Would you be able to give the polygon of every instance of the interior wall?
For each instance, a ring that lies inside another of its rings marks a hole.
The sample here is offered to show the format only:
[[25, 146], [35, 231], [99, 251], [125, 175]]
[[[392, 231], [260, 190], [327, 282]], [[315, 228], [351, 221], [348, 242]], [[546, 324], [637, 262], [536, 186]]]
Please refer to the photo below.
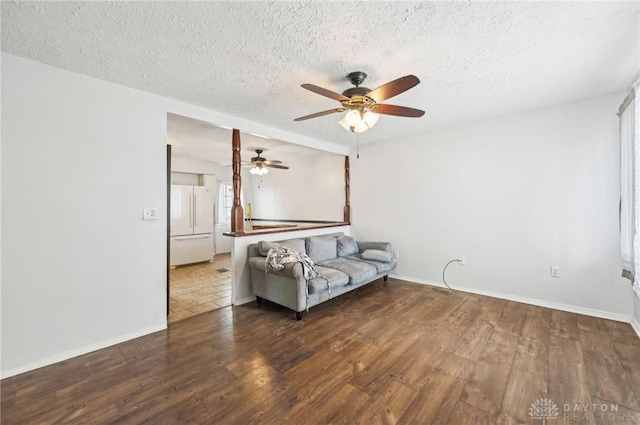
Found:
[[[478, 292], [628, 321], [633, 313], [633, 295], [627, 280], [621, 278], [618, 223], [619, 181], [619, 151], [617, 110], [625, 94], [615, 93], [583, 101], [500, 117], [426, 133], [419, 136], [361, 147], [360, 159], [351, 159], [353, 235], [369, 240], [389, 240], [400, 254], [397, 275], [425, 283], [441, 283], [443, 267], [449, 260], [464, 256], [467, 265], [452, 264], [446, 271], [449, 284]], [[560, 278], [550, 277], [550, 266], [560, 266]]]
[[[6, 377], [59, 361], [164, 328], [166, 321], [166, 118], [169, 112], [305, 145], [344, 154], [345, 148], [242, 119], [81, 75], [2, 53], [2, 171], [1, 374]], [[142, 221], [143, 207], [158, 207], [159, 220]]]
[[344, 156], [318, 152], [316, 154], [289, 159], [282, 162], [291, 168], [287, 170], [272, 169], [264, 176], [252, 175], [247, 170], [243, 170], [243, 182], [244, 204], [251, 203], [252, 207], [252, 217], [257, 218], [283, 220], [309, 220], [342, 221], [345, 198], [344, 185]]
[[[22, 365], [55, 361], [106, 344], [165, 328], [165, 262], [166, 148], [166, 113], [153, 97], [140, 92], [3, 54], [2, 59], [2, 229], [2, 368], [3, 374]], [[143, 207], [157, 207], [162, 219], [142, 221]]]

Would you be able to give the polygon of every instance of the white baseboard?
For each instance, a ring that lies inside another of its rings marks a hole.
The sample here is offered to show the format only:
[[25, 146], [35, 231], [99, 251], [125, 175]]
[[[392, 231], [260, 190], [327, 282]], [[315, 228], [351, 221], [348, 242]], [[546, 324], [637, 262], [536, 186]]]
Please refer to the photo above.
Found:
[[[631, 323], [632, 316], [628, 315], [620, 314], [565, 304], [544, 300], [536, 299], [474, 288], [456, 286], [453, 288], [462, 292], [466, 292], [481, 295], [532, 305], [591, 316], [606, 319], [627, 323]], [[443, 283], [414, 278], [413, 277], [398, 275], [390, 275], [390, 277], [411, 282], [428, 285], [446, 288]], [[636, 321], [635, 331], [640, 336], [639, 328]]]
[[239, 300], [235, 301], [233, 305], [237, 306], [245, 304], [252, 302], [256, 300], [256, 298], [252, 296], [253, 297], [249, 297]]
[[635, 319], [637, 318], [633, 317], [630, 323], [632, 327], [636, 333], [639, 338], [640, 338], [640, 323]]
[[61, 353], [33, 362], [21, 365], [1, 372], [0, 379], [4, 379], [13, 376], [66, 360], [111, 346], [140, 337], [159, 331], [167, 329], [166, 323], [164, 324], [148, 328], [96, 343]]

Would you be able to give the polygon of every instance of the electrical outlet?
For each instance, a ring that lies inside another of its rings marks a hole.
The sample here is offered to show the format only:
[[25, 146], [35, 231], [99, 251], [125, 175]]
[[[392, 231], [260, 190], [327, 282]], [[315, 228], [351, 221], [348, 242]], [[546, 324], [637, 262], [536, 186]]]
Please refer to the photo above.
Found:
[[465, 265], [466, 263], [465, 257], [463, 256], [459, 256], [458, 259], [459, 264], [461, 265]]
[[552, 266], [551, 269], [551, 277], [558, 278], [560, 277], [560, 267], [558, 266]]
[[399, 258], [399, 251], [395, 250], [393, 252], [393, 257], [397, 259]]
[[143, 220], [153, 220], [158, 219], [158, 208], [143, 208]]

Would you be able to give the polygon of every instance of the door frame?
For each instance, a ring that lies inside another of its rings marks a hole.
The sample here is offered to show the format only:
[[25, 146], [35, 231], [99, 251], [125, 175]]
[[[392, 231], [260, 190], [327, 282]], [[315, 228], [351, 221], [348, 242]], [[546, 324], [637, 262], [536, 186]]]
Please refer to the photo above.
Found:
[[168, 318], [170, 311], [170, 236], [171, 228], [170, 230], [171, 207], [171, 170], [172, 148], [171, 144], [167, 144], [166, 159], [166, 197], [167, 201], [166, 210], [166, 315]]

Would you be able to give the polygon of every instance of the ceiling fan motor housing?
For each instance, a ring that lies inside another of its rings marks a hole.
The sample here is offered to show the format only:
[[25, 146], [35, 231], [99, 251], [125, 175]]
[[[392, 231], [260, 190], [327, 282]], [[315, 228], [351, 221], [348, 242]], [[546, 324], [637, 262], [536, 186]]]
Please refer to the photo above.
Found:
[[262, 157], [261, 156], [261, 155], [263, 151], [262, 149], [256, 149], [255, 151], [257, 155], [256, 157], [251, 158], [251, 162], [262, 162], [266, 161], [266, 159]]
[[341, 101], [343, 107], [350, 109], [358, 109], [362, 114], [365, 109], [370, 109], [376, 103], [372, 99], [366, 96], [371, 90], [368, 87], [359, 87], [367, 77], [366, 73], [359, 71], [348, 73], [347, 77], [354, 86], [342, 92], [342, 95], [351, 98], [347, 101]]
[[341, 93], [342, 95], [347, 97], [358, 96], [364, 96], [372, 90], [368, 88], [360, 86], [364, 81], [367, 77], [366, 73], [359, 71], [355, 71], [357, 72], [352, 72], [347, 75], [347, 78], [355, 87], [350, 88]]
[[361, 85], [367, 77], [366, 73], [359, 71], [355, 71], [357, 72], [352, 72], [347, 75], [347, 79], [355, 86], [357, 87]]
[[347, 97], [351, 97], [355, 95], [358, 96], [364, 96], [371, 91], [371, 89], [364, 87], [352, 87], [342, 92], [342, 96], [343, 95]]

